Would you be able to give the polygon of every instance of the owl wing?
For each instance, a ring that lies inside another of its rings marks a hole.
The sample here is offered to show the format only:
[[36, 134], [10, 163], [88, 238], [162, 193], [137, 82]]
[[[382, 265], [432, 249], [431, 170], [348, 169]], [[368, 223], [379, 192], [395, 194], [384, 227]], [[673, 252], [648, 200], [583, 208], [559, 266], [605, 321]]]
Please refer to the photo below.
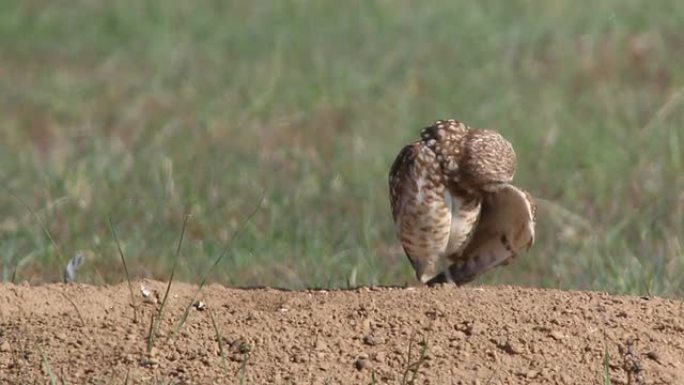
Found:
[[454, 282], [459, 285], [467, 283], [483, 273], [499, 265], [507, 263], [521, 252], [530, 248], [534, 242], [536, 217], [536, 207], [529, 193], [510, 184], [502, 184], [493, 190], [483, 192], [484, 195], [480, 220], [470, 241], [461, 254], [449, 257], [455, 262], [446, 270], [428, 282], [429, 285], [440, 283]]
[[469, 127], [458, 121], [452, 119], [448, 120], [438, 120], [432, 125], [421, 130], [421, 137], [423, 141], [435, 154], [443, 175], [447, 183], [458, 183], [458, 172], [463, 150], [463, 142], [469, 130]]
[[406, 145], [400, 152], [391, 167], [389, 178], [390, 201], [397, 234], [402, 246], [412, 265], [419, 280], [425, 282], [434, 276], [437, 262], [444, 252], [449, 242], [451, 226], [451, 210], [445, 199], [445, 189], [441, 178], [440, 167], [434, 152], [421, 141]]
[[445, 256], [460, 254], [468, 242], [479, 219], [481, 207], [481, 195], [466, 185], [462, 179], [464, 157], [467, 147], [469, 135], [479, 130], [473, 130], [463, 123], [453, 119], [447, 120], [438, 120], [421, 131], [421, 137], [424, 144], [435, 153], [435, 157], [437, 161], [445, 188], [444, 199], [451, 213], [451, 226], [448, 245], [444, 251]]

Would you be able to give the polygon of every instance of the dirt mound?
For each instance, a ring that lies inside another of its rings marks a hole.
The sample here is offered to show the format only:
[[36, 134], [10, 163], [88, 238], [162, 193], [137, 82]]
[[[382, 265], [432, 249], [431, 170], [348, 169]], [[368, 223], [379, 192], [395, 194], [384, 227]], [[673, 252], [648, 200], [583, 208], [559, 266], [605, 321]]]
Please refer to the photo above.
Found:
[[143, 282], [152, 294], [143, 302], [139, 283], [134, 284], [135, 301], [140, 301], [135, 322], [128, 286], [98, 287], [75, 285], [52, 285], [37, 287], [17, 285], [0, 285], [0, 383], [44, 383], [52, 377], [65, 383], [223, 383], [402, 384], [415, 378], [415, 384], [600, 384], [609, 375], [612, 384], [684, 384], [684, 323], [682, 302], [657, 298], [619, 297], [598, 293], [499, 287], [378, 289], [368, 288], [346, 291], [308, 291], [292, 292], [267, 289], [247, 290], [210, 286], [203, 289], [202, 306], [192, 307], [187, 320], [174, 337], [173, 331], [197, 287], [174, 283], [163, 316], [159, 335], [150, 354], [147, 350], [151, 321], [160, 304], [155, 302], [155, 291], [163, 295], [165, 283]]

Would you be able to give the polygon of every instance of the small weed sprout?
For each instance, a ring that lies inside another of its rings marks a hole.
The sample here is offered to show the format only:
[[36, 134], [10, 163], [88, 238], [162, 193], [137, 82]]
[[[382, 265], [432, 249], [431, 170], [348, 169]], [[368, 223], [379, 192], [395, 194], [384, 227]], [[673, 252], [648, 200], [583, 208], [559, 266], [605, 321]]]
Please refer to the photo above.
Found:
[[424, 340], [420, 342], [421, 348], [418, 359], [411, 363], [414, 341], [414, 336], [412, 335], [409, 341], [409, 346], [407, 356], [407, 365], [402, 378], [401, 385], [414, 385], [420, 368], [424, 363], [427, 357], [428, 343]]
[[76, 276], [77, 272], [86, 260], [82, 253], [78, 253], [72, 257], [68, 262], [64, 270], [64, 283], [72, 283], [76, 281]]

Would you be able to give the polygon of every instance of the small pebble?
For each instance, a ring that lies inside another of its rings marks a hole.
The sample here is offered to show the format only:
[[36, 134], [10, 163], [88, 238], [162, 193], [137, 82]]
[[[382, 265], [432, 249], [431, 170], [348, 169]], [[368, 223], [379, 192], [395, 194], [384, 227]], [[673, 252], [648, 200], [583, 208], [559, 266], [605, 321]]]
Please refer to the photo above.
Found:
[[559, 341], [565, 338], [565, 336], [561, 333], [559, 331], [553, 330], [549, 333], [549, 336], [555, 340]]
[[375, 346], [377, 344], [377, 340], [375, 338], [372, 334], [367, 334], [369, 335], [364, 336], [363, 340], [364, 344], [371, 346]]
[[367, 358], [363, 357], [360, 357], [355, 360], [354, 365], [355, 368], [360, 371], [369, 366], [369, 361]]

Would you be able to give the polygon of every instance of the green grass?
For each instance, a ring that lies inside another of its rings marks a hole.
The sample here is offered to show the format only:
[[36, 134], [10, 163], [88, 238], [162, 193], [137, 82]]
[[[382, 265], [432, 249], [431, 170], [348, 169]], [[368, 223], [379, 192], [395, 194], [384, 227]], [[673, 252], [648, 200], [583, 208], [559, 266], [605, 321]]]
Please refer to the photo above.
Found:
[[148, 276], [164, 279], [173, 262], [173, 247], [187, 207], [192, 214], [176, 279], [197, 282], [264, 193], [263, 206], [232, 245], [231, 252], [213, 272], [211, 279], [228, 285], [335, 286], [414, 282], [410, 267], [395, 239], [387, 198], [387, 171], [400, 146], [418, 137], [419, 129], [436, 119], [455, 117], [473, 126], [498, 128], [515, 146], [519, 160], [516, 182], [542, 199], [536, 247], [513, 264], [485, 276], [481, 282], [671, 295], [683, 294], [684, 235], [684, 2], [609, 0], [590, 5], [558, 0], [535, 2], [283, 1], [60, 1], [0, 1], [0, 186], [0, 258], [4, 280], [58, 281], [67, 259], [79, 251], [88, 257], [78, 280], [95, 283], [121, 282], [125, 278], [106, 218], [111, 213], [132, 278]]
[[412, 353], [414, 341], [414, 335], [411, 335], [409, 342], [409, 344], [406, 361], [406, 367], [404, 371], [402, 376], [401, 385], [414, 385], [421, 367], [425, 362], [427, 358], [427, 354], [428, 346], [427, 342], [424, 340], [417, 344], [421, 346], [418, 358], [414, 361], [412, 361]]
[[44, 352], [41, 347], [41, 352], [43, 360], [42, 359], [43, 368], [50, 385], [58, 385], [57, 378], [54, 374], [52, 370], [51, 365], [47, 356], [45, 352]]

